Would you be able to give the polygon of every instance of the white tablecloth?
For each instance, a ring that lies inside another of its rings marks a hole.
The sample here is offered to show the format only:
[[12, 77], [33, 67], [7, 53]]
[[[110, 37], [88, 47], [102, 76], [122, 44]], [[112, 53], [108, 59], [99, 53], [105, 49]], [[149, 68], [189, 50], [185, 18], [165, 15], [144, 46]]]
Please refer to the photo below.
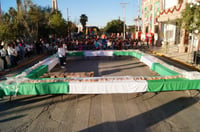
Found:
[[142, 56], [140, 60], [142, 62], [149, 66], [149, 68], [151, 68], [153, 63], [155, 63], [155, 62], [151, 57], [147, 56]]
[[48, 71], [50, 71], [59, 63], [59, 59], [57, 57], [53, 57], [53, 58], [50, 59], [52, 60], [49, 60], [42, 64], [44, 65], [48, 65]]
[[100, 51], [85, 51], [85, 56], [113, 56], [113, 51], [107, 51], [104, 50]]
[[192, 71], [188, 72], [190, 71], [186, 71], [181, 74], [183, 74], [185, 78], [192, 80], [199, 80], [200, 78], [200, 72], [194, 71]]
[[72, 94], [103, 94], [120, 93], [132, 93], [143, 92], [147, 91], [148, 84], [147, 81], [143, 80], [129, 80], [127, 81], [106, 82], [69, 82], [69, 93]]

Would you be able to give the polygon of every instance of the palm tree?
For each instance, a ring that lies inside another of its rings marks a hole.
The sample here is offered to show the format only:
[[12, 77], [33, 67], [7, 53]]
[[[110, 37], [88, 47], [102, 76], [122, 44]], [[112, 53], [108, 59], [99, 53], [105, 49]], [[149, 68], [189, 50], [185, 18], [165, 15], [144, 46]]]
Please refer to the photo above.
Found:
[[6, 12], [3, 16], [3, 20], [5, 24], [9, 24], [10, 22], [10, 15], [7, 13]]
[[83, 13], [80, 17], [80, 23], [81, 23], [83, 27], [83, 31], [85, 32], [86, 28], [86, 22], [88, 21], [88, 17], [84, 14]]
[[17, 6], [17, 12], [19, 12], [21, 4], [22, 4], [21, 1], [22, 0], [16, 0]]
[[16, 19], [17, 14], [16, 10], [12, 7], [11, 7], [8, 12], [11, 19], [11, 22], [14, 23]]
[[28, 9], [32, 6], [33, 6], [32, 0], [23, 0], [24, 9], [25, 13], [27, 13], [27, 9]]

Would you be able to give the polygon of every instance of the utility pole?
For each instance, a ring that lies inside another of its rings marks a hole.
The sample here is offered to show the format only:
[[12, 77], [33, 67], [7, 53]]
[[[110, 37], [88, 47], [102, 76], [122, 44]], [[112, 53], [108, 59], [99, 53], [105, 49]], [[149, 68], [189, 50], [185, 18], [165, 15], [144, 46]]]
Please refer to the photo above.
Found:
[[126, 5], [129, 3], [119, 3], [122, 5], [123, 9], [124, 20], [123, 31], [123, 40], [125, 40], [125, 28], [126, 16], [125, 9], [126, 11], [125, 7], [126, 9]]
[[140, 0], [138, 0], [138, 22], [137, 20], [138, 24], [138, 31], [139, 33], [140, 25]]
[[[68, 32], [67, 36], [68, 34], [68, 39], [69, 39], [69, 35], [70, 37], [69, 32], [69, 11], [67, 7], [67, 19], [68, 31], [66, 32]], [[70, 40], [68, 40], [68, 41], [69, 41]]]

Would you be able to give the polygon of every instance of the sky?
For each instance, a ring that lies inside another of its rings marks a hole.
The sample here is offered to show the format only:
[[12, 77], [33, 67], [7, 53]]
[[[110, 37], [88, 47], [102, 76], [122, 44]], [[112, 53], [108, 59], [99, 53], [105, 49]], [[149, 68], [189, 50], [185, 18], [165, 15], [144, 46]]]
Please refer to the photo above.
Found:
[[[125, 10], [126, 22], [127, 25], [131, 25], [135, 24], [134, 20], [138, 15], [138, 0], [57, 0], [58, 2], [58, 8], [61, 12], [65, 20], [66, 19], [67, 21], [67, 9], [68, 7], [69, 15], [69, 20], [75, 23], [76, 24], [80, 24], [79, 20], [81, 15], [82, 14], [86, 14], [84, 15], [88, 16], [88, 20], [87, 25], [90, 26], [95, 26], [102, 27], [106, 26], [107, 22], [109, 22], [114, 19], [119, 19], [124, 20], [124, 18], [123, 5], [120, 3], [127, 3], [126, 6]], [[16, 0], [0, 0], [1, 1], [1, 5], [2, 11], [6, 12], [8, 11], [10, 7], [12, 7], [16, 8]], [[43, 7], [50, 7], [53, 5], [52, 4], [51, 0], [32, 0], [33, 3], [39, 5]]]

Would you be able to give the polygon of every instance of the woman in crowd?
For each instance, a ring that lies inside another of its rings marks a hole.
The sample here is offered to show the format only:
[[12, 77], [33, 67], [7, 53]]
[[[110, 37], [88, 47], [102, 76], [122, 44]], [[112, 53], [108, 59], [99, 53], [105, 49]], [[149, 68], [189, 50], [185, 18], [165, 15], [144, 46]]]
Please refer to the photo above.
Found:
[[9, 68], [7, 67], [7, 63], [6, 58], [7, 52], [4, 46], [0, 46], [0, 56], [3, 61], [4, 65], [4, 69], [5, 69]]

